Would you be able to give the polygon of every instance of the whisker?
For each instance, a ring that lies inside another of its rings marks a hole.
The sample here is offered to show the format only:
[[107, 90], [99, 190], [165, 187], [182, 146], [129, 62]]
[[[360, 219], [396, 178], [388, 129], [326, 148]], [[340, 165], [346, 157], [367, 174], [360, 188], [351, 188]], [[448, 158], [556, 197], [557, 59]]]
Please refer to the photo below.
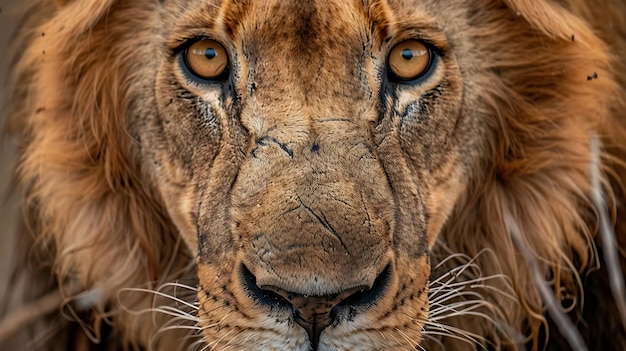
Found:
[[[154, 325], [160, 327], [149, 337], [149, 345], [156, 345], [159, 340], [163, 338], [163, 334], [171, 332], [178, 331], [188, 335], [180, 335], [181, 341], [177, 349], [186, 347], [190, 350], [192, 344], [197, 350], [197, 345], [202, 345], [202, 338], [200, 334], [202, 329], [199, 324], [201, 320], [197, 313], [200, 310], [198, 302], [191, 300], [196, 298], [195, 294], [196, 288], [176, 282], [162, 284], [155, 290], [144, 288], [126, 288], [119, 291], [117, 297], [121, 308], [126, 312], [132, 315], [141, 315], [150, 314]], [[152, 307], [139, 309], [132, 309], [125, 305], [123, 295], [127, 293], [129, 294], [136, 293], [147, 294], [152, 296]], [[191, 302], [184, 299], [178, 296], [178, 289], [195, 293], [190, 298]], [[157, 315], [170, 317], [165, 320], [157, 321]], [[168, 301], [172, 304], [161, 304], [165, 301], [157, 301], [157, 298], [162, 298]], [[194, 339], [200, 339], [192, 343], [185, 342]], [[164, 292], [165, 289], [173, 289], [173, 292]]]
[[427, 320], [416, 319], [415, 322], [423, 325], [423, 337], [445, 349], [445, 344], [442, 338], [449, 337], [476, 346], [485, 347], [485, 344], [493, 345], [494, 341], [489, 341], [485, 336], [443, 322], [461, 316], [466, 317], [471, 316], [482, 320], [501, 330], [505, 328], [497, 317], [503, 313], [500, 307], [485, 296], [492, 293], [505, 298], [514, 303], [518, 303], [512, 280], [507, 276], [501, 273], [489, 275], [485, 275], [478, 263], [481, 256], [494, 254], [492, 249], [484, 249], [472, 257], [462, 253], [450, 253], [434, 266], [433, 271], [446, 269], [429, 283], [429, 298], [430, 308]]
[[198, 289], [196, 288], [198, 287], [186, 285], [178, 282], [168, 282], [170, 283], [165, 283], [160, 286], [157, 290], [161, 290], [168, 287], [181, 288], [192, 291], [192, 292], [196, 293]]
[[[234, 347], [232, 344], [232, 343], [244, 332], [240, 330], [233, 336], [230, 339], [222, 349], [222, 351], [225, 351]], [[245, 344], [246, 344], [246, 340], [250, 338], [251, 336], [252, 335], [248, 334], [242, 343]]]
[[140, 292], [145, 293], [152, 294], [156, 296], [163, 297], [182, 304], [192, 309], [196, 310], [200, 309], [198, 305], [190, 303], [175, 296], [170, 295], [157, 290], [153, 290], [140, 288], [127, 288], [119, 290], [121, 291], [118, 294], [118, 301], [119, 299], [119, 295], [124, 292]]
[[[455, 299], [462, 298], [476, 298], [474, 299], [469, 299], [469, 301], [479, 301], [483, 299], [483, 297], [480, 293], [473, 291], [452, 291], [446, 294], [445, 294], [430, 302], [431, 308], [441, 306], [449, 306], [445, 303]], [[467, 299], [463, 301], [468, 301]]]
[[[460, 301], [450, 304], [446, 305], [442, 305], [438, 308], [434, 310], [433, 314], [429, 314], [429, 319], [434, 320], [443, 319], [448, 318], [460, 313], [468, 313], [472, 312], [476, 309], [483, 307], [489, 307], [491, 304], [484, 301], [478, 301], [475, 300], [471, 301]], [[443, 312], [454, 312], [447, 315], [441, 316], [437, 316]], [[483, 315], [484, 318], [488, 320], [493, 321], [488, 315]]]
[[[391, 333], [387, 333], [386, 336], [388, 336], [397, 344], [402, 344], [401, 342], [395, 334]], [[385, 334], [383, 333], [381, 332], [381, 334]], [[383, 338], [387, 339], [386, 337]]]
[[462, 341], [467, 343], [473, 345], [477, 344], [486, 349], [486, 344], [491, 344], [482, 336], [459, 328], [444, 324], [434, 323], [429, 326], [436, 329], [425, 329], [424, 334], [437, 335], [446, 337], [450, 337], [459, 341]]
[[404, 332], [399, 328], [394, 328], [395, 331], [400, 335], [413, 347], [417, 349], [418, 345], [419, 347], [419, 342], [416, 341], [412, 339]]
[[[437, 329], [441, 331], [451, 332], [451, 336], [456, 335], [458, 339], [466, 338], [468, 343], [478, 343], [483, 344], [485, 338], [469, 331], [460, 329], [460, 328], [445, 324], [439, 321], [456, 316], [472, 316], [484, 319], [496, 325], [500, 324], [492, 317], [482, 312], [474, 311], [478, 308], [484, 307], [484, 304], [478, 304], [474, 303], [473, 305], [462, 309], [457, 309], [453, 307], [444, 311], [447, 312], [452, 311], [452, 313], [448, 313], [441, 317], [429, 317], [424, 329], [424, 334], [428, 334]], [[457, 306], [462, 304], [460, 302]], [[444, 334], [437, 334], [442, 336]]]
[[154, 310], [163, 313], [173, 316], [178, 317], [182, 317], [187, 320], [196, 322], [200, 322], [200, 318], [197, 316], [193, 314], [188, 313], [176, 308], [169, 306], [159, 306], [161, 307], [154, 308]]
[[[180, 339], [184, 341], [196, 338], [200, 338], [201, 340], [201, 335], [198, 334], [199, 328], [196, 326], [187, 325], [183, 324], [177, 324], [182, 319], [178, 318], [173, 318], [167, 322], [162, 326], [151, 336], [149, 341], [150, 345], [156, 345], [157, 341], [163, 337], [165, 333], [173, 331], [177, 331], [181, 330], [187, 332], [188, 334]], [[184, 346], [185, 344], [184, 342], [178, 345], [177, 350]]]
[[192, 315], [187, 314], [181, 311], [171, 307], [167, 306], [148, 308], [137, 310], [132, 310], [122, 305], [122, 309], [129, 314], [137, 316], [153, 312], [157, 312], [161, 314], [169, 316], [174, 317], [193, 322], [198, 322], [199, 318]]
[[229, 312], [221, 318], [221, 320], [214, 323], [209, 324], [201, 327], [201, 330], [205, 330], [209, 328], [218, 327], [219, 327], [220, 323], [232, 314], [234, 312]]
[[429, 301], [432, 306], [438, 306], [449, 307], [449, 305], [445, 305], [446, 302], [456, 298], [460, 298], [478, 303], [486, 307], [491, 307], [492, 303], [487, 303], [484, 295], [472, 289], [479, 288], [497, 292], [513, 301], [516, 301], [515, 296], [504, 291], [504, 290], [496, 288], [487, 284], [476, 284], [479, 282], [485, 282], [499, 277], [497, 276], [489, 277], [479, 278], [461, 282], [448, 284], [447, 286], [442, 286], [432, 294], [429, 294]]
[[434, 341], [443, 348], [445, 348], [444, 343], [437, 337], [447, 337], [473, 345], [478, 345], [483, 348], [487, 348], [485, 344], [490, 345], [494, 344], [482, 336], [456, 327], [440, 323], [415, 319], [416, 323], [424, 325], [423, 332], [423, 336], [428, 338]]
[[[426, 333], [423, 329], [422, 333], [422, 337], [426, 338], [435, 343], [442, 349], [445, 349], [445, 347], [443, 343], [440, 339], [429, 333]], [[425, 350], [425, 348], [420, 346], [422, 350], [426, 351]]]
[[231, 330], [229, 331], [223, 335], [218, 339], [207, 344], [207, 348], [203, 349], [203, 351], [208, 349], [209, 347], [212, 348], [215, 346], [216, 346], [225, 338], [234, 332], [236, 332], [233, 330]]

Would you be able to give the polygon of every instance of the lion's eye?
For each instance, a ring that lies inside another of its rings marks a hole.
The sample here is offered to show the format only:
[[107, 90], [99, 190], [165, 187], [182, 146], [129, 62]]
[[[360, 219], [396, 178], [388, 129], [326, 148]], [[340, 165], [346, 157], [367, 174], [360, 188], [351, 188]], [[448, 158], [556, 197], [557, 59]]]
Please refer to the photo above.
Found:
[[433, 52], [427, 45], [417, 40], [407, 40], [395, 46], [391, 51], [388, 59], [389, 71], [395, 79], [402, 81], [411, 81], [421, 77], [428, 73], [433, 61]]
[[228, 57], [225, 48], [215, 40], [203, 39], [195, 42], [184, 51], [185, 64], [192, 74], [202, 79], [209, 80], [213, 80], [220, 79], [226, 71], [229, 63]]

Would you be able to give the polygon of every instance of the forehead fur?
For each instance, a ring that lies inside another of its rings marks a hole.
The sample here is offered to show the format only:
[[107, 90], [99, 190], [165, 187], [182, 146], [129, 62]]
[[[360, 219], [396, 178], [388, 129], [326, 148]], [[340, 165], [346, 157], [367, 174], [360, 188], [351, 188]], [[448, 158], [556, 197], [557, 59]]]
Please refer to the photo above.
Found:
[[[243, 30], [254, 30], [256, 35], [289, 31], [298, 35], [298, 39], [307, 41], [324, 34], [333, 35], [335, 40], [340, 40], [343, 36], [362, 31], [364, 25], [380, 40], [384, 40], [393, 35], [406, 24], [410, 22], [419, 27], [434, 27], [434, 21], [426, 16], [420, 9], [424, 4], [410, 1], [364, 0], [334, 1], [324, 0], [301, 1], [283, 0], [254, 1], [218, 0], [216, 1], [202, 1], [195, 4], [179, 7], [181, 13], [174, 35], [187, 37], [200, 35], [202, 30], [218, 33], [224, 37], [233, 40], [241, 36]], [[341, 32], [342, 36], [336, 34]]]

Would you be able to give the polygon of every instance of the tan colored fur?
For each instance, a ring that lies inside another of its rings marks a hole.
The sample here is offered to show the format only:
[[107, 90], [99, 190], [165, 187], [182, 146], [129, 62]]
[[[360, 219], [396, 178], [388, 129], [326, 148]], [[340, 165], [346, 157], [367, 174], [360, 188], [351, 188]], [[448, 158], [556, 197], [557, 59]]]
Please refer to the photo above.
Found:
[[[430, 349], [468, 350], [479, 347], [450, 337], [422, 336], [428, 326], [428, 282], [454, 270], [460, 262], [449, 258], [458, 252], [472, 258], [483, 276], [496, 277], [471, 287], [485, 302], [473, 313], [443, 319], [445, 323], [475, 334], [496, 349], [543, 348], [548, 327], [541, 300], [531, 278], [528, 266], [512, 239], [504, 217], [512, 216], [559, 298], [582, 302], [585, 274], [596, 267], [595, 244], [597, 214], [590, 200], [590, 141], [597, 136], [602, 142], [603, 190], [617, 224], [618, 241], [624, 244], [623, 182], [626, 169], [624, 99], [625, 5], [616, 0], [329, 1], [155, 1], [77, 0], [34, 3], [18, 40], [9, 130], [21, 146], [16, 176], [23, 192], [24, 224], [18, 234], [25, 245], [16, 255], [11, 307], [19, 307], [59, 289], [65, 299], [58, 313], [40, 319], [7, 345], [29, 349], [89, 349], [150, 348], [158, 350], [183, 349], [197, 340], [215, 349], [309, 350], [308, 336], [285, 311], [270, 311], [248, 297], [238, 268], [245, 265], [261, 285], [277, 289], [288, 287], [302, 296], [331, 295], [369, 284], [388, 266], [392, 271], [387, 293], [375, 305], [350, 320], [326, 327], [319, 349], [410, 350], [421, 344]], [[446, 52], [432, 79], [412, 87], [390, 87], [380, 79], [389, 46], [418, 33]], [[181, 41], [207, 35], [222, 42], [231, 54], [233, 81], [224, 88], [201, 86], [185, 79], [175, 52]], [[184, 320], [166, 315], [162, 306], [174, 306], [195, 316]], [[165, 285], [165, 290], [198, 308], [150, 293]], [[168, 282], [198, 286], [198, 292], [171, 291]], [[438, 88], [438, 95], [427, 105], [411, 105]], [[471, 280], [478, 274], [468, 271], [458, 281]], [[190, 330], [168, 327], [197, 325], [203, 328]]]

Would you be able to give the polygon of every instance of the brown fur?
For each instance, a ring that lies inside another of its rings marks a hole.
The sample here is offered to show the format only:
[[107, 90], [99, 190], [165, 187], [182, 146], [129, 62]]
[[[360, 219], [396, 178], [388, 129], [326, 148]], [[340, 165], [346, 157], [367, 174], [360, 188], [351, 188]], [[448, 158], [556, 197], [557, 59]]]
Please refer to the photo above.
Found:
[[[34, 3], [17, 44], [11, 112], [8, 126], [21, 148], [16, 178], [24, 191], [24, 215], [9, 304], [17, 308], [59, 289], [65, 299], [57, 314], [46, 315], [10, 341], [11, 349], [114, 349], [123, 348], [182, 349], [200, 338], [213, 349], [308, 349], [310, 337], [284, 309], [270, 309], [248, 296], [239, 267], [245, 266], [264, 290], [289, 291], [288, 301], [306, 304], [310, 296], [335, 296], [373, 286], [375, 278], [388, 266], [391, 278], [377, 303], [326, 328], [319, 341], [320, 349], [415, 349], [419, 343], [428, 349], [468, 350], [479, 347], [453, 338], [428, 335], [429, 315], [428, 280], [436, 281], [457, 267], [456, 252], [474, 259], [475, 270], [465, 270], [456, 281], [493, 277], [471, 287], [483, 302], [474, 313], [446, 317], [443, 322], [474, 335], [494, 349], [541, 349], [560, 338], [544, 315], [544, 306], [504, 218], [512, 216], [560, 300], [576, 302], [572, 313], [591, 344], [605, 338], [616, 351], [626, 346], [612, 304], [609, 291], [589, 282], [602, 281], [604, 270], [591, 273], [602, 260], [595, 253], [597, 214], [590, 197], [590, 140], [600, 138], [604, 190], [622, 246], [626, 236], [622, 210], [626, 130], [623, 56], [626, 52], [626, 6], [617, 0], [329, 1], [155, 1], [77, 0]], [[432, 78], [408, 88], [385, 82], [385, 57], [394, 44], [417, 35], [445, 52]], [[206, 86], [189, 81], [178, 66], [177, 49], [185, 40], [206, 36], [222, 42], [230, 54], [233, 75], [227, 84]], [[165, 291], [200, 307], [185, 321], [166, 315], [162, 306], [188, 307], [149, 292], [174, 281], [198, 287], [197, 295]], [[584, 297], [607, 303], [601, 316], [585, 311]], [[597, 317], [618, 329], [593, 330]], [[170, 326], [196, 324], [203, 328], [165, 330]]]

